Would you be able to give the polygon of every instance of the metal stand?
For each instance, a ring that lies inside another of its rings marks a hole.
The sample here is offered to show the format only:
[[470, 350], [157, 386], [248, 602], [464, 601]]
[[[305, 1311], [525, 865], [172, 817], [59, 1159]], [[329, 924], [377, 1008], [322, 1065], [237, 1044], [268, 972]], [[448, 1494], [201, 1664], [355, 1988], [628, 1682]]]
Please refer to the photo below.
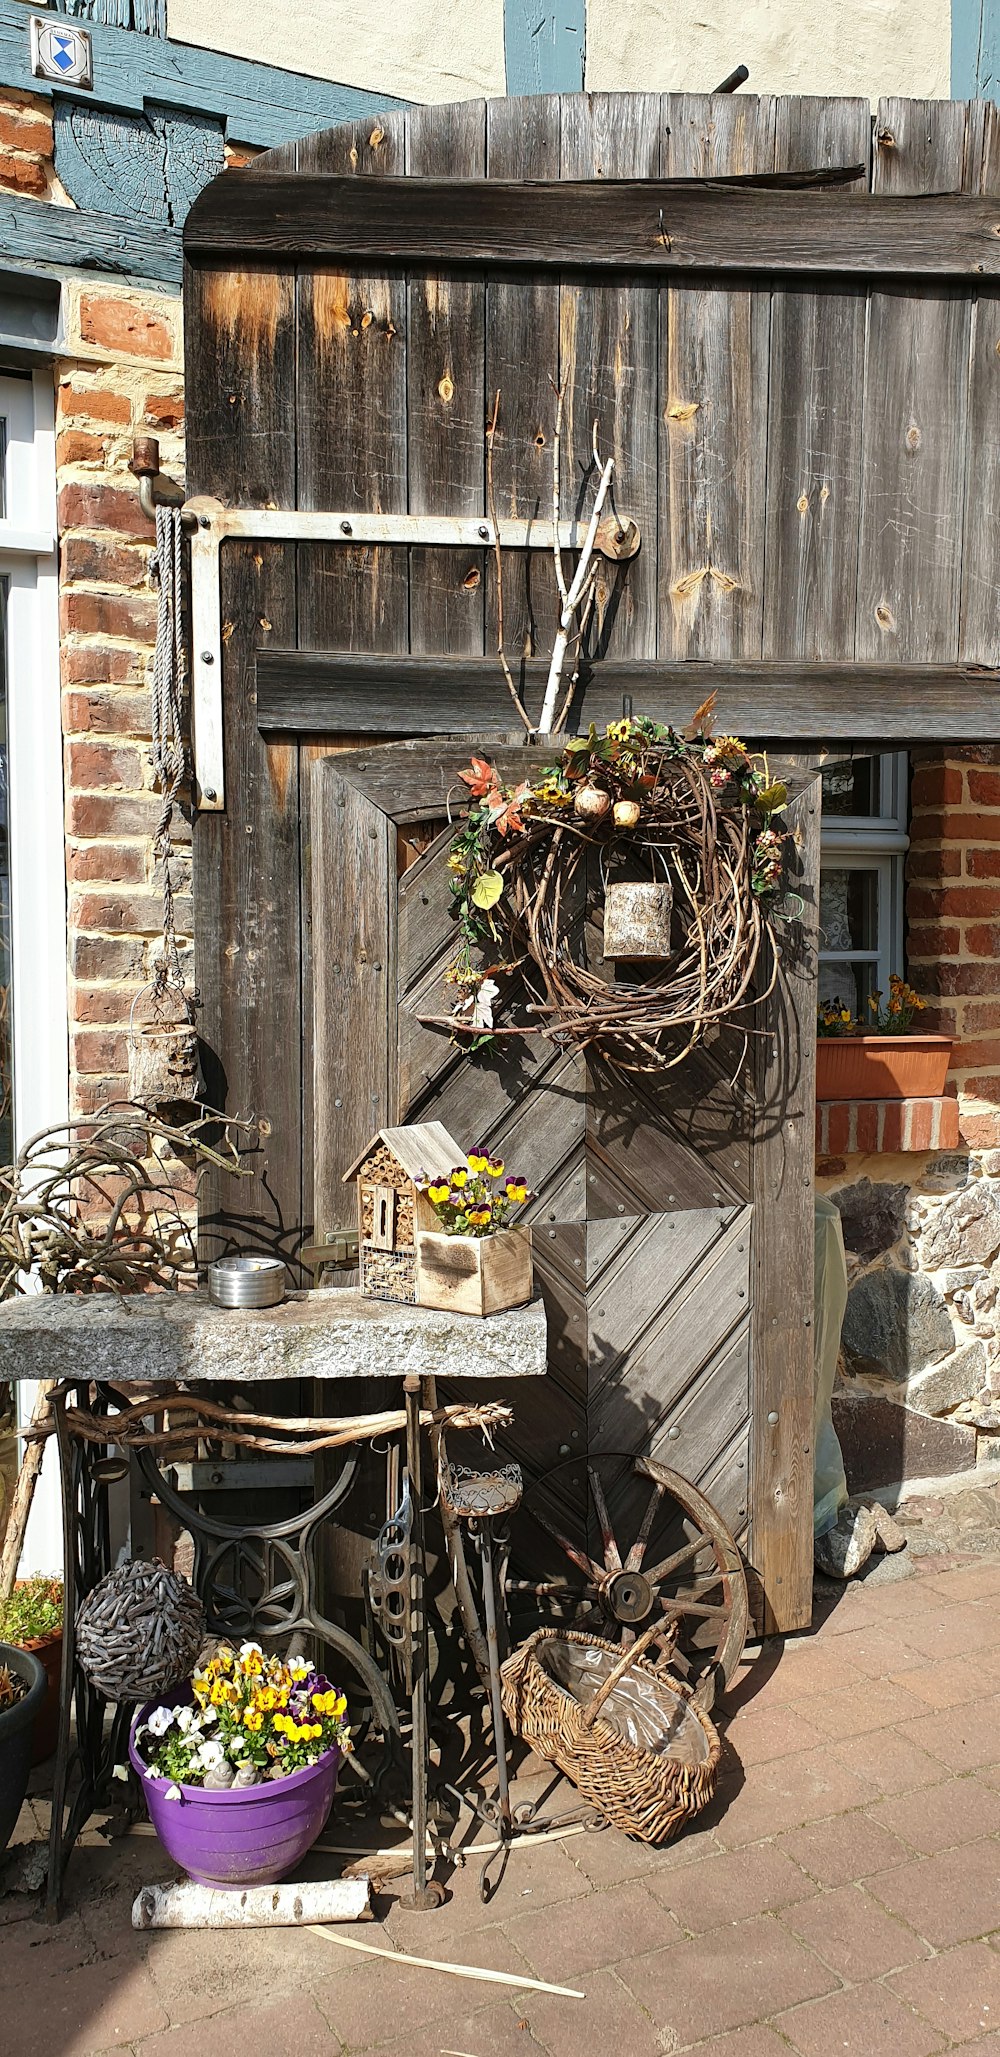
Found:
[[[172, 1486], [148, 1449], [137, 1452], [139, 1471], [154, 1495], [180, 1519], [194, 1543], [193, 1583], [204, 1601], [209, 1625], [221, 1635], [250, 1633], [262, 1640], [285, 1639], [297, 1632], [317, 1637], [331, 1646], [364, 1688], [386, 1740], [386, 1757], [375, 1784], [403, 1766], [398, 1715], [385, 1677], [364, 1646], [321, 1612], [318, 1599], [316, 1548], [321, 1527], [348, 1496], [358, 1469], [358, 1458], [347, 1455], [337, 1478], [322, 1498], [302, 1512], [273, 1523], [241, 1528], [204, 1515]], [[108, 1702], [86, 1682], [75, 1660], [75, 1619], [80, 1603], [111, 1568], [108, 1485], [128, 1474], [127, 1458], [73, 1435], [66, 1419], [67, 1391], [52, 1396], [60, 1464], [65, 1574], [64, 1637], [57, 1751], [55, 1764], [47, 1894], [47, 1918], [58, 1919], [65, 1868], [79, 1832], [94, 1808], [110, 1797], [112, 1769], [125, 1758], [132, 1707], [123, 1703], [108, 1720]], [[414, 1688], [414, 1742], [422, 1737], [422, 1773], [418, 1782], [414, 1748], [414, 1796], [419, 1784], [426, 1826], [426, 1667], [421, 1661]], [[75, 1389], [75, 1404], [99, 1415], [112, 1415], [116, 1399], [105, 1389], [84, 1383]], [[412, 1403], [407, 1393], [407, 1453], [410, 1460], [411, 1438], [419, 1475], [419, 1392]], [[422, 1551], [417, 1549], [414, 1588], [422, 1608]], [[72, 1769], [79, 1771], [79, 1783], [63, 1825]], [[71, 1717], [76, 1710], [76, 1745], [71, 1746]], [[422, 1707], [418, 1732], [417, 1699]]]
[[[510, 1800], [505, 1729], [501, 1690], [494, 1524], [508, 1518], [519, 1505], [523, 1489], [520, 1469], [514, 1464], [492, 1473], [451, 1468], [443, 1458], [438, 1469], [442, 1504], [454, 1522], [465, 1527], [476, 1542], [480, 1558], [487, 1666], [487, 1678], [497, 1771], [498, 1797], [496, 1806], [474, 1800], [467, 1794], [458, 1794], [485, 1823], [496, 1828], [502, 1848], [488, 1857], [480, 1873], [480, 1895], [485, 1905], [491, 1899], [502, 1881], [514, 1832]], [[490, 1878], [491, 1868], [499, 1860], [495, 1878]]]
[[428, 1820], [429, 1736], [427, 1693], [427, 1628], [425, 1606], [425, 1551], [420, 1424], [422, 1381], [418, 1375], [409, 1375], [404, 1382], [406, 1421], [406, 1461], [412, 1508], [410, 1552], [411, 1745], [413, 1874], [413, 1892], [402, 1904], [423, 1911], [442, 1905], [443, 1888], [427, 1875], [426, 1843]]

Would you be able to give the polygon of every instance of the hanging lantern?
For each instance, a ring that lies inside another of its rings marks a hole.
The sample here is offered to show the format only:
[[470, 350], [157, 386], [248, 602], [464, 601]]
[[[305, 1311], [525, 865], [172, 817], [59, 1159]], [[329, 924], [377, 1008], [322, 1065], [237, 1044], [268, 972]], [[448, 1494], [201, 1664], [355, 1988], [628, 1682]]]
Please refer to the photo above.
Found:
[[[152, 1019], [138, 1020], [135, 1013], [142, 993], [133, 1001], [127, 1037], [129, 1096], [133, 1102], [152, 1107], [180, 1102], [197, 1102], [204, 1097], [197, 1033], [190, 1001], [180, 989], [168, 981], [162, 991], [150, 987], [152, 998]], [[169, 1020], [170, 1013], [180, 1015], [180, 1019]], [[172, 1004], [167, 995], [176, 995]]]
[[668, 882], [615, 881], [607, 884], [605, 892], [604, 925], [604, 958], [630, 962], [661, 961], [669, 956], [672, 903], [672, 889]]

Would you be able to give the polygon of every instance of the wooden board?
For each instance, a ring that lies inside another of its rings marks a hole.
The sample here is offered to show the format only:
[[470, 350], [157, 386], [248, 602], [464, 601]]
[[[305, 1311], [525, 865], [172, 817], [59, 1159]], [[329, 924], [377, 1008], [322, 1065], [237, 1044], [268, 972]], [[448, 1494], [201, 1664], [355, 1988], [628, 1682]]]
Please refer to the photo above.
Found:
[[[329, 176], [247, 175], [237, 170], [212, 182], [197, 199], [184, 225], [185, 250], [193, 256], [246, 256], [416, 264], [424, 268], [455, 264], [515, 265], [542, 270], [583, 266], [597, 270], [863, 273], [877, 278], [972, 278], [1000, 271], [995, 202], [988, 196], [929, 193], [918, 201], [897, 192], [875, 195], [783, 190], [676, 180], [520, 184], [517, 180], [393, 180], [372, 188]], [[752, 98], [742, 96], [732, 105], [752, 108]]]
[[[897, 745], [927, 738], [1000, 740], [1000, 670], [973, 664], [868, 664], [738, 660], [683, 662], [620, 659], [609, 655], [584, 669], [568, 731], [621, 718], [630, 700], [635, 710], [682, 728], [711, 690], [717, 691], [719, 722], [749, 738]], [[482, 735], [508, 728], [512, 707], [494, 658], [411, 657], [387, 658], [358, 653], [267, 651], [258, 654], [256, 716], [264, 733], [354, 736], [361, 730], [384, 739], [413, 735]], [[537, 661], [522, 672], [530, 704], [539, 705], [547, 667]], [[849, 603], [853, 634], [853, 593]]]

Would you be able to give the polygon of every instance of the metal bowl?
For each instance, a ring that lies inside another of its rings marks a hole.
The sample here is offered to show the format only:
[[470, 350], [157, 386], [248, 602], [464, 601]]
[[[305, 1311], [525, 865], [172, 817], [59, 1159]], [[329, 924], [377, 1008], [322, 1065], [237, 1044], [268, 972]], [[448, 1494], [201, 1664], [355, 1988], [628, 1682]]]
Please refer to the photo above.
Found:
[[286, 1267], [280, 1259], [264, 1256], [233, 1256], [217, 1260], [209, 1267], [208, 1282], [210, 1297], [215, 1304], [227, 1308], [264, 1308], [280, 1304], [286, 1295]]

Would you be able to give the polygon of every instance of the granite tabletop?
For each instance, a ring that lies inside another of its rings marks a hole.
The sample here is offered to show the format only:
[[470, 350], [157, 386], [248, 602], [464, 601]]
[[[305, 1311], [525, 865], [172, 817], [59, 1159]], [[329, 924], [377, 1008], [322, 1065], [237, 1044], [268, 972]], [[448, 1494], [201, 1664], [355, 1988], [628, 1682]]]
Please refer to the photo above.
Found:
[[206, 1289], [190, 1293], [146, 1295], [24, 1295], [0, 1303], [0, 1381], [49, 1378], [126, 1382], [187, 1381], [252, 1381], [309, 1378], [324, 1380], [416, 1374], [477, 1381], [543, 1375], [546, 1369], [546, 1319], [541, 1300], [484, 1318], [365, 1298], [354, 1289], [334, 1288], [291, 1294], [280, 1306], [255, 1310], [222, 1309], [211, 1302]]

